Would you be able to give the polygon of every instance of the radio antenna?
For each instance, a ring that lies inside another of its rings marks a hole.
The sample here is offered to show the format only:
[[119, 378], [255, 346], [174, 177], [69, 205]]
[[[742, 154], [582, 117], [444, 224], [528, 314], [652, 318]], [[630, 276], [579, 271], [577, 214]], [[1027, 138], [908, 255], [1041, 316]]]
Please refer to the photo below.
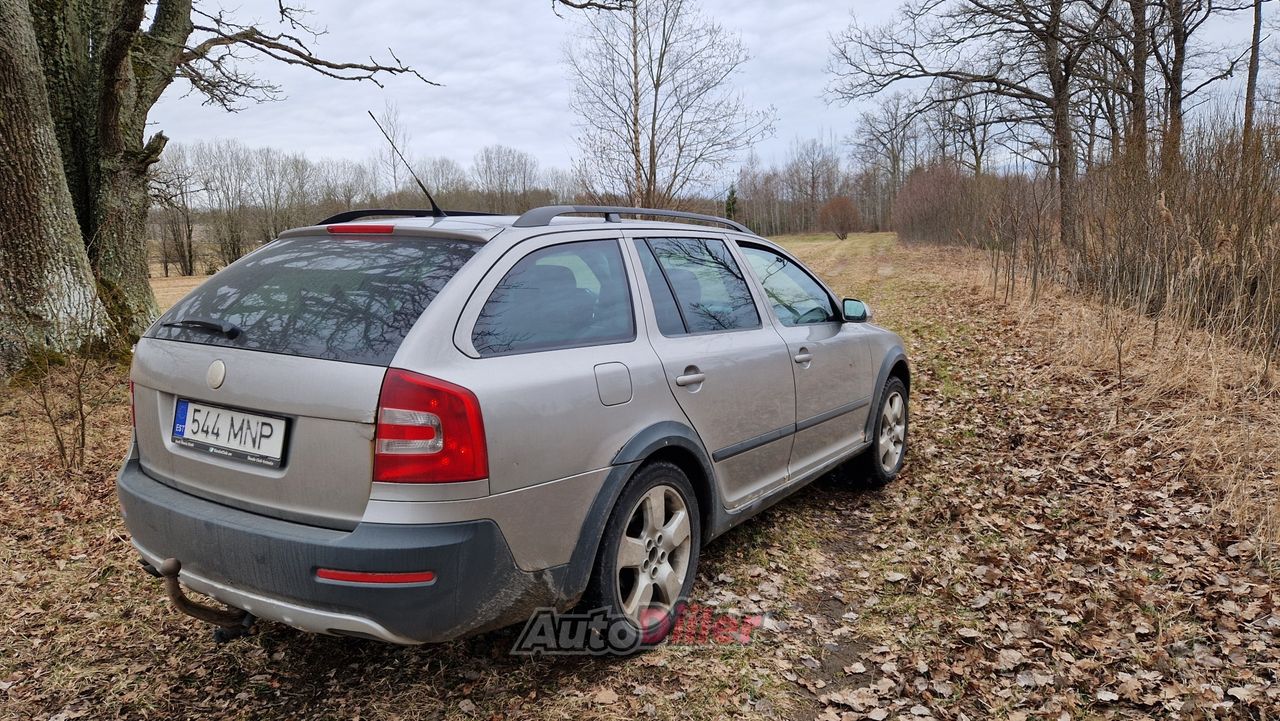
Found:
[[431, 205], [432, 217], [442, 218], [447, 216], [434, 199], [425, 185], [417, 175], [412, 166], [406, 159], [394, 141], [371, 111], [367, 111], [369, 116], [378, 128], [396, 155], [406, 168]]

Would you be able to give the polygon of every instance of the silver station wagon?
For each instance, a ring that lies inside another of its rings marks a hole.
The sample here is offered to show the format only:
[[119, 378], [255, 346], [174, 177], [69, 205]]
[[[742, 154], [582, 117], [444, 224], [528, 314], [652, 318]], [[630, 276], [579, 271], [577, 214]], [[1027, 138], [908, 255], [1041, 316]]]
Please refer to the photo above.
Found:
[[[136, 345], [131, 375], [135, 439], [117, 481], [125, 520], [146, 570], [165, 578], [168, 594], [183, 611], [216, 624], [219, 639], [234, 637], [260, 617], [312, 632], [368, 637], [401, 644], [440, 642], [525, 620], [539, 607], [600, 609], [658, 641], [692, 588], [702, 545], [836, 467], [876, 486], [898, 474], [906, 451], [909, 368], [900, 337], [873, 324], [864, 303], [838, 298], [788, 252], [731, 220], [669, 211], [587, 206], [536, 208], [518, 217], [398, 210], [354, 211], [290, 232], [223, 269], [164, 314]], [[208, 595], [228, 608], [188, 599], [183, 588]]]

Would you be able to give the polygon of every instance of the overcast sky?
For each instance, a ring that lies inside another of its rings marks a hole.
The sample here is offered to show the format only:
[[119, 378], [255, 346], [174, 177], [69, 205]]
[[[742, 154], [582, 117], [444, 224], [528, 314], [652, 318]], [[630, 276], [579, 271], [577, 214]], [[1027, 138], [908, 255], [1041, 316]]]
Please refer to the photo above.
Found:
[[[308, 0], [314, 23], [329, 30], [313, 47], [319, 53], [334, 59], [387, 58], [386, 47], [442, 87], [430, 87], [410, 78], [390, 78], [382, 90], [370, 83], [341, 83], [301, 69], [261, 61], [253, 66], [258, 74], [282, 85], [285, 100], [250, 106], [232, 115], [202, 103], [178, 81], [150, 115], [153, 124], [179, 143], [221, 137], [237, 138], [250, 145], [304, 151], [311, 157], [367, 158], [380, 138], [364, 111], [380, 112], [386, 99], [395, 101], [412, 134], [412, 155], [447, 155], [466, 165], [480, 147], [498, 142], [532, 152], [544, 165], [567, 166], [574, 151], [574, 116], [568, 109], [571, 86], [563, 60], [563, 48], [575, 29], [577, 10], [552, 11], [549, 0], [432, 0], [414, 3], [391, 0]], [[844, 28], [854, 4], [863, 19], [885, 19], [896, 2], [857, 0], [702, 0], [702, 8], [727, 28], [740, 33], [752, 57], [735, 81], [752, 105], [777, 107], [777, 135], [756, 147], [763, 159], [782, 158], [793, 138], [848, 134], [856, 110], [827, 105], [822, 98], [830, 32]], [[272, 19], [275, 0], [226, 0], [224, 8], [239, 8], [235, 17]]]
[[[579, 10], [552, 11], [550, 0], [306, 0], [313, 24], [329, 31], [312, 45], [317, 54], [336, 60], [388, 59], [387, 48], [442, 87], [431, 87], [409, 77], [388, 78], [384, 90], [372, 84], [335, 81], [301, 68], [263, 61], [252, 65], [256, 73], [282, 86], [284, 100], [248, 106], [234, 115], [204, 105], [179, 80], [151, 113], [152, 124], [178, 142], [234, 137], [252, 146], [272, 146], [317, 157], [367, 158], [382, 139], [364, 111], [380, 112], [388, 99], [396, 103], [411, 134], [411, 156], [445, 155], [467, 166], [479, 147], [498, 142], [533, 153], [544, 166], [567, 166], [574, 152], [575, 119], [568, 106], [572, 87], [563, 61], [564, 47], [578, 25]], [[830, 34], [846, 27], [853, 12], [865, 23], [888, 21], [899, 2], [892, 0], [700, 0], [704, 12], [739, 34], [752, 57], [735, 81], [751, 105], [777, 109], [776, 134], [756, 147], [764, 161], [782, 160], [794, 139], [824, 136], [845, 137], [850, 131], [860, 108], [829, 106], [823, 99]], [[1249, 13], [1236, 13], [1218, 20], [1203, 33], [1209, 41], [1243, 46], [1249, 27]], [[221, 0], [235, 19], [274, 21], [276, 0]]]

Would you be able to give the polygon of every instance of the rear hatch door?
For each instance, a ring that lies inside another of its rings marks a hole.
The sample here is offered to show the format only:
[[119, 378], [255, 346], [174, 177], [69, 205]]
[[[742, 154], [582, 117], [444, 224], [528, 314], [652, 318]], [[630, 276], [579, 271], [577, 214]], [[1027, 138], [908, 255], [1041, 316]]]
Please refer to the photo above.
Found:
[[355, 234], [338, 236], [292, 237], [273, 242], [222, 270], [163, 315], [136, 347], [132, 371], [141, 468], [156, 479], [201, 497], [257, 513], [335, 528], [352, 528], [359, 522], [371, 493], [374, 421], [385, 369], [408, 332], [438, 292], [480, 246], [464, 240]]

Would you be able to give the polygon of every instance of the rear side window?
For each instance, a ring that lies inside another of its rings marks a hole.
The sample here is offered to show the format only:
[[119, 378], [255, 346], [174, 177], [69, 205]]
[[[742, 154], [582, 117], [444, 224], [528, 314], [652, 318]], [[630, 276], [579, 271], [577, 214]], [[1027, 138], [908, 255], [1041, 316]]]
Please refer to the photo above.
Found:
[[[381, 366], [389, 364], [407, 333], [448, 280], [474, 255], [480, 244], [452, 239], [381, 239], [310, 237], [277, 240], [224, 269], [163, 315], [150, 335], [158, 338]], [[218, 323], [236, 329], [227, 334], [216, 330]]]
[[569, 243], [542, 248], [524, 257], [504, 276], [483, 306], [472, 332], [472, 343], [482, 356], [490, 356], [632, 341], [635, 337], [635, 325], [629, 284], [618, 244], [613, 239]]
[[691, 333], [758, 328], [762, 324], [741, 269], [730, 254], [725, 243], [721, 240], [688, 238], [651, 238], [646, 241], [669, 288], [668, 294], [674, 295], [676, 306], [686, 332]]

